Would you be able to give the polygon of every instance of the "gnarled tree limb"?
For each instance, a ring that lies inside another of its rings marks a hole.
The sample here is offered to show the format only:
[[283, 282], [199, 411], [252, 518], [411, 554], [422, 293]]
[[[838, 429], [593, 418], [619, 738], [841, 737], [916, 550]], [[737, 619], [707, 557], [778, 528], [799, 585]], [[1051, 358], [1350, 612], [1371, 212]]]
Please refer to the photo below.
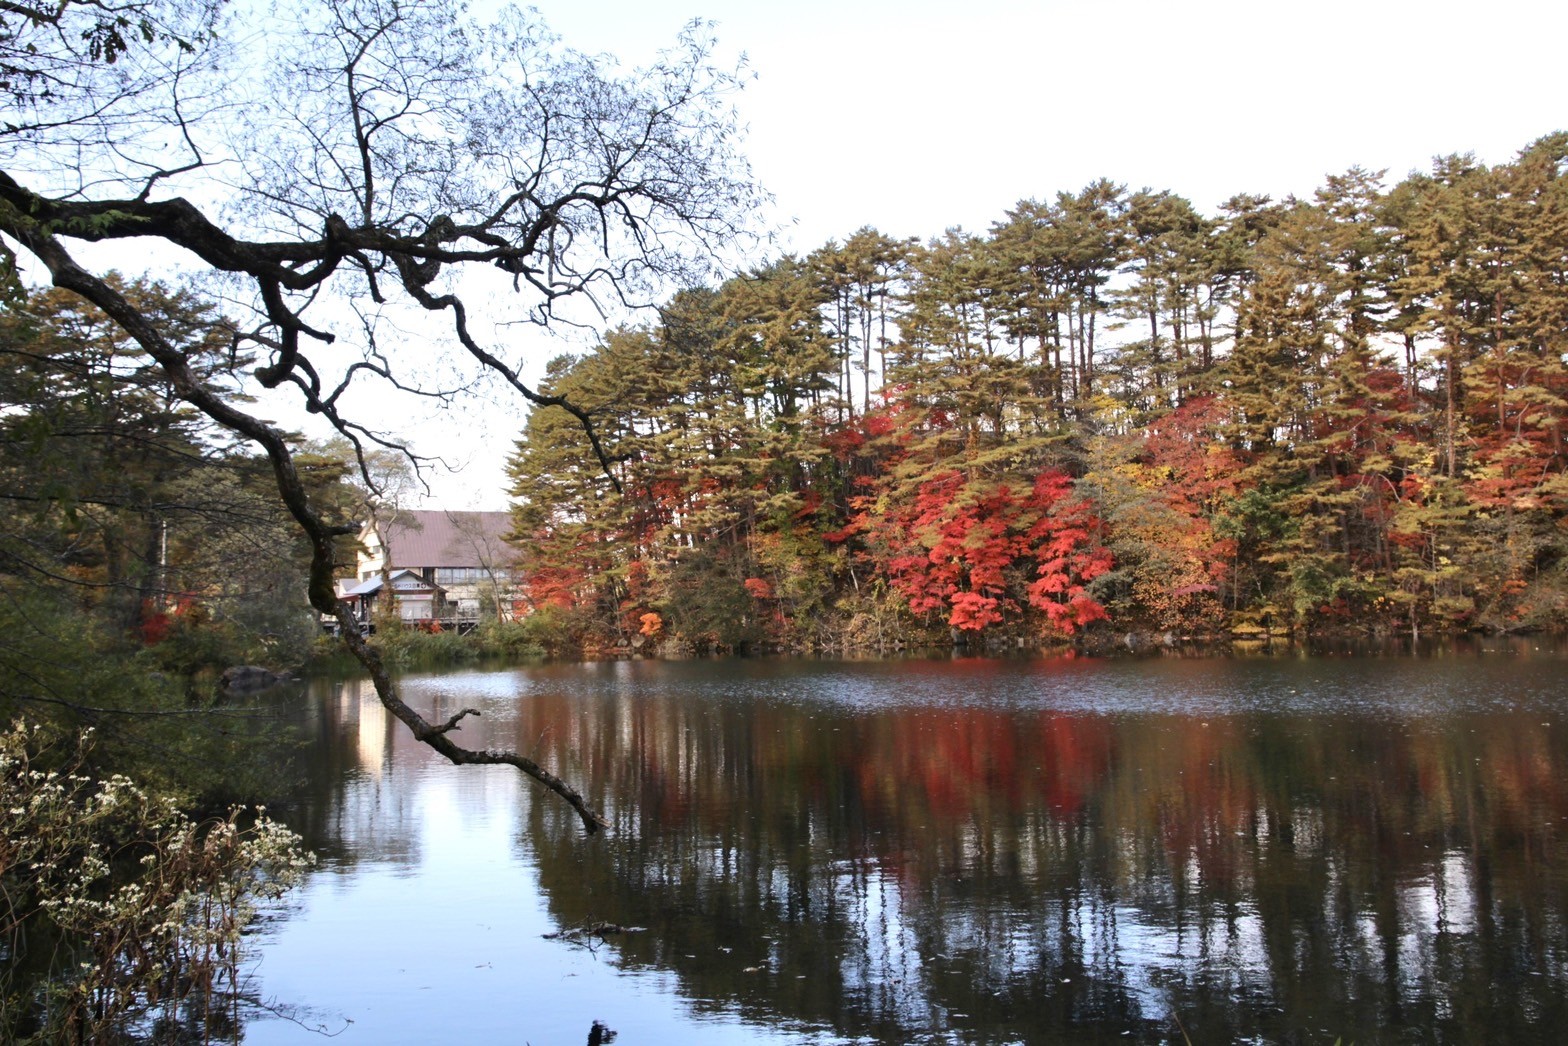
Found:
[[79, 266], [55, 237], [32, 229], [5, 228], [48, 267], [55, 285], [82, 295], [123, 327], [159, 365], [180, 398], [222, 426], [260, 445], [271, 464], [281, 499], [308, 537], [312, 551], [308, 591], [312, 607], [335, 618], [348, 648], [370, 676], [380, 702], [421, 741], [457, 765], [510, 765], [563, 798], [577, 813], [586, 831], [593, 833], [607, 825], [576, 790], [532, 760], [514, 752], [466, 749], [448, 737], [465, 711], [443, 725], [434, 725], [403, 701], [398, 686], [355, 619], [334, 592], [335, 538], [358, 530], [353, 525], [330, 525], [313, 509], [284, 436], [267, 423], [238, 409], [205, 387], [194, 375], [185, 356], [164, 338], [157, 328], [110, 284]]

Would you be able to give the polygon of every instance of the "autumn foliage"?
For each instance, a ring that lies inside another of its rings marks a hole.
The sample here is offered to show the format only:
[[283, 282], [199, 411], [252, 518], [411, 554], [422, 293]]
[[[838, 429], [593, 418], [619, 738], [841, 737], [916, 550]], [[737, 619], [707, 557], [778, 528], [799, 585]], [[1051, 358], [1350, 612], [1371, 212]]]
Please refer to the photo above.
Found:
[[978, 493], [955, 471], [944, 472], [921, 484], [912, 505], [883, 521], [889, 547], [900, 551], [886, 560], [886, 573], [914, 614], [944, 613], [951, 628], [976, 633], [999, 623], [1025, 605], [1043, 612], [1048, 627], [1065, 634], [1106, 616], [1104, 607], [1087, 595], [1085, 585], [1111, 568], [1112, 556], [1096, 539], [1100, 524], [1090, 505], [1072, 494], [1072, 479], [1058, 469], [1047, 469], [1025, 490], [1003, 483]]
[[551, 598], [600, 609], [611, 632], [621, 609], [660, 613], [677, 636], [692, 621], [717, 645], [1028, 641], [1076, 636], [1099, 623], [1185, 635], [1359, 629], [1411, 632], [1480, 627], [1503, 630], [1568, 624], [1568, 260], [1568, 134], [1549, 135], [1496, 168], [1453, 156], [1393, 186], [1359, 167], [1329, 178], [1311, 199], [1236, 196], [1209, 218], [1175, 195], [1098, 182], [1050, 201], [1024, 200], [982, 236], [955, 229], [922, 245], [864, 229], [803, 259], [785, 258], [715, 289], [680, 292], [651, 327], [613, 333], [595, 353], [554, 363], [547, 389], [591, 411], [619, 488], [582, 463], [593, 458], [581, 429], [554, 411], [535, 412], [512, 460], [519, 532]]

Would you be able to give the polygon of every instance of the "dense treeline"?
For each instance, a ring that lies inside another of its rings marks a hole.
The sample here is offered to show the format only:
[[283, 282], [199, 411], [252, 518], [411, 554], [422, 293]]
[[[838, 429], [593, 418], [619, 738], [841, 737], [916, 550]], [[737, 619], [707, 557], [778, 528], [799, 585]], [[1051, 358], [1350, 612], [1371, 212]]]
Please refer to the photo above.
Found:
[[1235, 196], [1209, 217], [1175, 194], [1100, 182], [1049, 201], [1023, 200], [981, 235], [954, 229], [922, 245], [864, 229], [801, 258], [784, 257], [715, 288], [679, 292], [651, 325], [613, 331], [593, 353], [553, 362], [545, 386], [590, 411], [610, 467], [603, 471], [576, 420], [557, 410], [533, 413], [511, 464], [518, 541], [527, 558], [531, 601], [599, 642], [675, 636], [698, 645], [883, 643], [922, 634], [1020, 638], [1070, 634], [1095, 623], [1193, 634], [1251, 630], [1527, 628], [1562, 624], [1565, 611], [1564, 353], [1568, 343], [1568, 134], [1555, 133], [1497, 167], [1451, 156], [1395, 184], [1360, 168], [1329, 178], [1311, 199]]
[[[18, 296], [0, 308], [0, 717], [49, 725], [67, 739], [86, 726], [96, 731], [95, 769], [138, 767], [155, 786], [217, 802], [268, 784], [246, 778], [254, 768], [236, 752], [254, 746], [249, 718], [233, 705], [215, 711], [212, 696], [219, 671], [238, 663], [294, 666], [306, 658], [320, 629], [305, 603], [303, 573], [310, 554], [297, 527], [276, 499], [269, 463], [183, 403], [165, 374], [102, 312], [71, 293], [51, 289]], [[230, 389], [251, 359], [235, 349], [233, 323], [197, 295], [152, 281], [111, 278], [112, 285], [158, 321], [167, 338], [186, 352], [204, 384]], [[313, 491], [353, 520], [364, 495], [351, 484], [344, 447], [322, 446], [299, 454], [298, 469]]]
[[[160, 640], [178, 626], [192, 624], [193, 602], [199, 597], [207, 627], [241, 631], [254, 641], [265, 635], [299, 637], [300, 539], [269, 493], [267, 465], [180, 401], [170, 383], [109, 318], [73, 294], [53, 290], [36, 292], [0, 312], [0, 404], [0, 472], [5, 478], [6, 539], [0, 542], [0, 565], [14, 592], [60, 591], [79, 609], [90, 610], [116, 631]], [[231, 357], [232, 328], [215, 310], [190, 294], [145, 281], [114, 280], [117, 286], [157, 316], [161, 327], [199, 362], [209, 385], [227, 382], [249, 359]], [[331, 471], [334, 483], [347, 471], [340, 461]]]

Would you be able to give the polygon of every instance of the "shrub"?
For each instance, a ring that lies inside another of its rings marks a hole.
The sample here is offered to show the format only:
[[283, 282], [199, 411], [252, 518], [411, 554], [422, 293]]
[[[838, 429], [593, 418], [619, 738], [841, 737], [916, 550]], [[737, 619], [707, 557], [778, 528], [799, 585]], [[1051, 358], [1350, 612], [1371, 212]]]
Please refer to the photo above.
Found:
[[388, 667], [398, 670], [425, 668], [476, 660], [480, 654], [477, 645], [455, 631], [429, 632], [417, 628], [397, 626], [388, 627], [378, 626], [372, 640]]
[[481, 624], [476, 631], [475, 637], [482, 653], [486, 656], [514, 659], [537, 659], [545, 656], [545, 648], [537, 639], [533, 630], [523, 622], [488, 620]]
[[545, 657], [562, 658], [580, 656], [594, 628], [594, 621], [590, 612], [580, 607], [566, 608], [554, 605], [544, 605], [515, 623], [526, 643], [542, 652]]
[[314, 860], [294, 834], [259, 810], [231, 809], [226, 817], [195, 822], [166, 797], [151, 795], [121, 775], [96, 781], [78, 772], [86, 753], [85, 735], [57, 768], [44, 768], [56, 751], [37, 729], [19, 723], [0, 735], [0, 949], [9, 959], [0, 990], [0, 1038], [6, 1041], [103, 1042], [130, 1037], [156, 1024], [168, 1030], [195, 1023], [204, 1037], [233, 1025], [238, 998], [241, 934], [254, 917], [256, 901], [276, 897], [297, 883]]

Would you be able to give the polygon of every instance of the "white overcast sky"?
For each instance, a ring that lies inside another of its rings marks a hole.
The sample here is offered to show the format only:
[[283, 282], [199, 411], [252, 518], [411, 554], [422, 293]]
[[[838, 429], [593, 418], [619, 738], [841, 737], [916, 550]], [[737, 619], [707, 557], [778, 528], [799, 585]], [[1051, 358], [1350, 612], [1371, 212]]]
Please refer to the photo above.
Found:
[[793, 247], [803, 253], [868, 223], [893, 236], [933, 237], [954, 224], [982, 232], [1017, 200], [1077, 189], [1096, 178], [1178, 192], [1208, 213], [1234, 192], [1307, 195], [1329, 174], [1352, 167], [1387, 168], [1394, 181], [1440, 154], [1474, 152], [1483, 162], [1504, 162], [1531, 140], [1568, 124], [1568, 5], [1556, 0], [1474, 0], [1470, 3], [1319, 0], [1309, 3], [1220, 0], [1102, 3], [893, 0], [797, 0], [771, 3], [734, 0], [546, 0], [535, 5], [568, 44], [640, 64], [694, 16], [714, 21], [725, 54], [745, 53], [756, 77], [739, 101], [757, 173], [795, 228]]
[[[535, 5], [568, 46], [617, 55], [627, 68], [646, 63], [693, 17], [715, 21], [722, 55], [744, 56], [754, 78], [736, 102], [749, 129], [747, 150], [788, 231], [785, 245], [802, 254], [869, 224], [892, 236], [929, 238], [954, 225], [982, 232], [1017, 201], [1080, 188], [1097, 177], [1181, 193], [1207, 214], [1235, 192], [1305, 195], [1350, 166], [1388, 170], [1392, 182], [1441, 154], [1472, 152], [1485, 163], [1504, 162], [1537, 137], [1568, 125], [1568, 5], [1556, 0], [1476, 0], [1472, 3], [1321, 0], [1289, 4], [1227, 0], [1103, 3], [894, 0], [599, 0], [543, 0]], [[503, 507], [501, 471], [521, 416], [491, 413], [466, 432], [460, 447], [421, 437], [420, 445], [469, 464], [457, 475], [432, 475], [436, 503], [451, 507]]]

